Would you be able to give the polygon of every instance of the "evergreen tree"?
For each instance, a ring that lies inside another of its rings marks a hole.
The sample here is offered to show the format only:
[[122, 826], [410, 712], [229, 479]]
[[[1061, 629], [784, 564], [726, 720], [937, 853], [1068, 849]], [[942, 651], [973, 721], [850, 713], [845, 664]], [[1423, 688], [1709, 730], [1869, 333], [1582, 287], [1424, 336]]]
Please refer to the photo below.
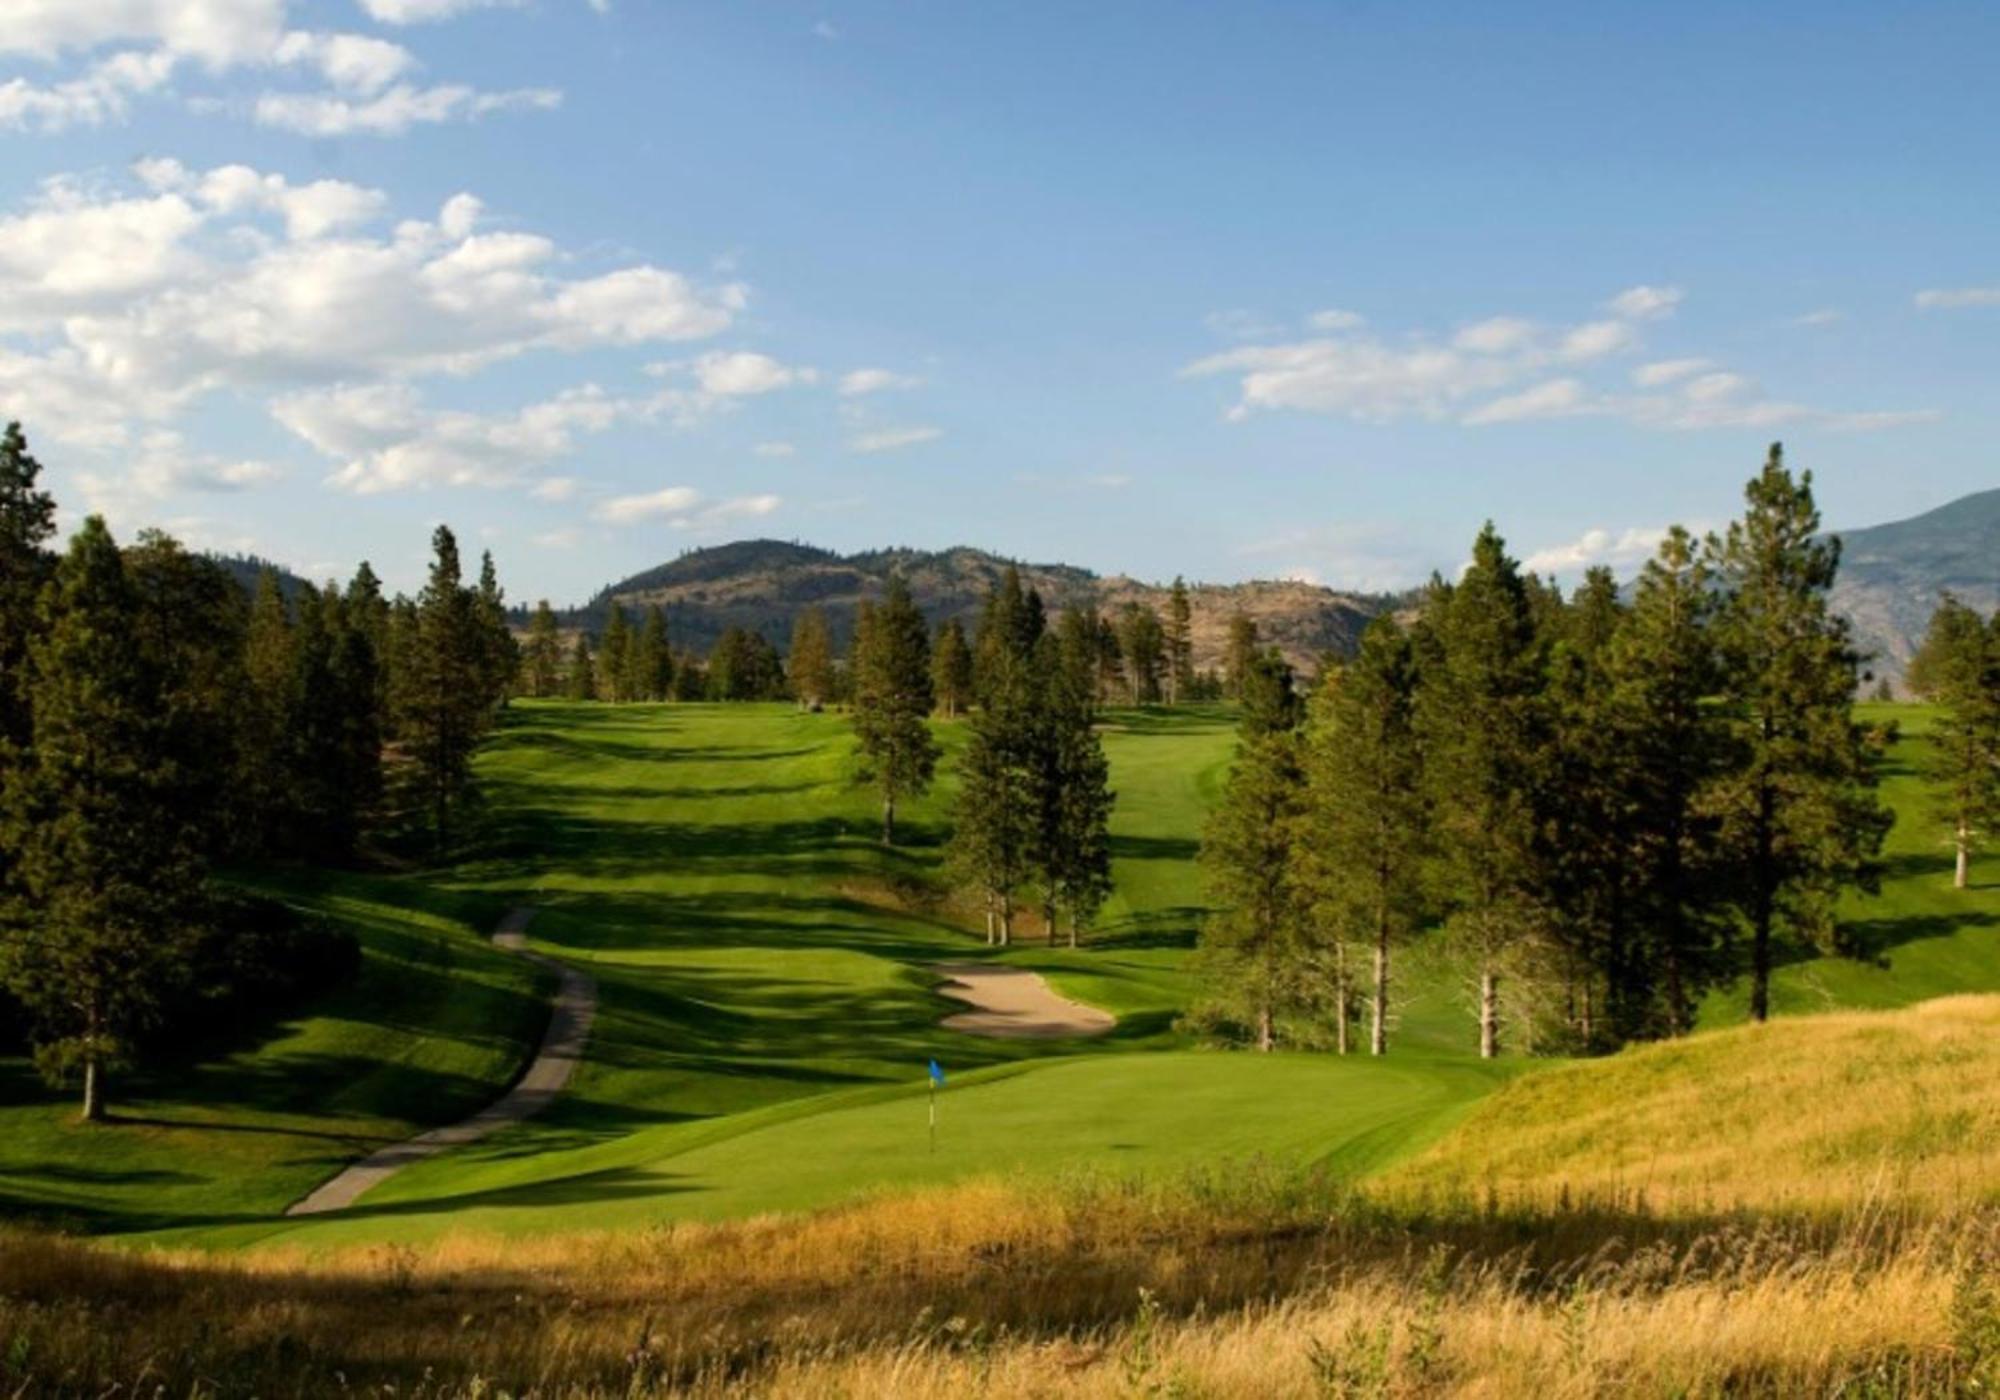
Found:
[[1911, 690], [1938, 706], [1939, 713], [1932, 727], [1926, 772], [1938, 797], [1938, 811], [1951, 832], [1955, 856], [1954, 888], [1967, 888], [1970, 860], [1979, 838], [2000, 813], [2000, 645], [1992, 629], [1956, 598], [1947, 593], [1933, 614], [1923, 643], [1908, 669]]
[[1109, 786], [1109, 766], [1095, 724], [1094, 679], [1065, 667], [1062, 648], [1055, 638], [1043, 638], [1030, 673], [1029, 740], [1031, 747], [1033, 829], [1030, 856], [1040, 880], [1047, 937], [1054, 944], [1059, 913], [1068, 915], [1068, 946], [1077, 947], [1081, 927], [1089, 923], [1112, 889], [1108, 824], [1115, 798]]
[[974, 638], [974, 691], [980, 705], [988, 703], [989, 693], [1009, 681], [1008, 669], [1026, 664], [1045, 627], [1045, 613], [1039, 596], [1023, 587], [1018, 568], [1010, 564], [988, 592]]
[[290, 777], [286, 798], [286, 831], [293, 849], [304, 856], [344, 856], [352, 852], [358, 835], [358, 814], [349, 807], [344, 768], [347, 738], [345, 700], [335, 679], [338, 615], [330, 619], [321, 593], [309, 584], [300, 592], [292, 655], [291, 710], [286, 723]]
[[788, 661], [789, 679], [794, 696], [801, 709], [820, 710], [833, 699], [834, 673], [831, 639], [824, 611], [815, 605], [804, 610], [795, 618]]
[[620, 603], [614, 598], [607, 604], [606, 621], [598, 644], [597, 671], [601, 699], [616, 703], [628, 699], [624, 687], [629, 670], [630, 629], [626, 615]]
[[1191, 600], [1184, 580], [1176, 575], [1171, 588], [1164, 628], [1167, 699], [1168, 705], [1178, 705], [1189, 700], [1194, 681]]
[[1224, 1004], [1240, 1007], [1249, 1021], [1257, 1049], [1269, 1052], [1276, 1044], [1276, 1018], [1299, 998], [1304, 978], [1300, 920], [1303, 909], [1292, 854], [1303, 799], [1299, 735], [1295, 728], [1244, 734], [1220, 802], [1211, 810], [1203, 831], [1200, 860], [1213, 907], [1200, 936], [1199, 967]]
[[391, 606], [382, 593], [380, 583], [368, 562], [363, 560], [346, 589], [344, 601], [349, 626], [366, 640], [375, 667], [375, 690], [374, 707], [383, 738], [393, 737], [393, 684], [391, 672], [394, 651], [391, 635]]
[[1440, 884], [1452, 910], [1452, 929], [1470, 949], [1477, 966], [1480, 1054], [1489, 1059], [1499, 1052], [1501, 970], [1538, 921], [1534, 900], [1536, 813], [1534, 802], [1545, 752], [1541, 654], [1528, 587], [1490, 522], [1475, 540], [1472, 563], [1455, 586], [1433, 580], [1417, 650], [1423, 668], [1417, 711]]
[[1619, 1037], [1690, 1031], [1701, 993], [1727, 972], [1728, 932], [1720, 895], [1727, 873], [1719, 858], [1716, 822], [1707, 808], [1708, 794], [1724, 773], [1730, 756], [1721, 713], [1710, 701], [1719, 680], [1711, 627], [1716, 600], [1712, 576], [1687, 533], [1676, 526], [1637, 580], [1630, 609], [1607, 653], [1609, 699], [1598, 741], [1617, 756], [1622, 852], [1618, 861], [1633, 938], [1607, 966], [1614, 1031]]
[[708, 679], [706, 670], [699, 658], [690, 653], [679, 659], [673, 677], [674, 699], [683, 702], [698, 702], [706, 699], [708, 694]]
[[1746, 487], [1747, 514], [1712, 541], [1724, 601], [1716, 627], [1723, 667], [1722, 699], [1738, 750], [1733, 771], [1718, 791], [1725, 833], [1740, 869], [1739, 907], [1751, 936], [1751, 1018], [1761, 1021], [1769, 1015], [1769, 983], [1777, 942], [1787, 936], [1826, 949], [1835, 944], [1834, 899], [1844, 887], [1875, 888], [1875, 856], [1891, 820], [1875, 801], [1868, 752], [1851, 713], [1859, 666], [1846, 623], [1827, 604], [1840, 559], [1838, 539], [1821, 537], [1809, 472], [1795, 480], [1783, 462], [1781, 445], [1773, 444], [1764, 468]]
[[148, 648], [132, 645], [128, 630], [137, 602], [118, 549], [100, 518], [91, 517], [72, 542], [45, 597], [43, 627], [31, 650], [34, 749], [31, 763], [11, 773], [6, 804], [20, 896], [0, 932], [0, 978], [30, 1015], [38, 1064], [53, 1077], [81, 1071], [85, 1119], [105, 1116], [105, 1071], [129, 1060], [135, 1035], [151, 1023], [182, 977], [203, 881], [201, 813], [189, 809], [176, 756], [188, 752]]
[[954, 719], [971, 707], [973, 696], [973, 656], [963, 628], [957, 618], [950, 618], [939, 628], [933, 656], [933, 688], [943, 718]]
[[[1371, 948], [1370, 1051], [1379, 1057], [1388, 1051], [1390, 966], [1392, 947], [1413, 937], [1421, 925], [1427, 819], [1423, 801], [1421, 756], [1415, 729], [1417, 670], [1411, 639], [1386, 615], [1368, 625], [1353, 663], [1325, 678], [1313, 707], [1305, 760], [1307, 788], [1296, 867], [1302, 895], [1328, 924], [1338, 948], [1350, 937]], [[1341, 984], [1334, 995], [1345, 1049], [1347, 989]], [[1345, 956], [1337, 962], [1345, 983]]]
[[573, 646], [569, 668], [565, 680], [565, 697], [573, 701], [595, 701], [599, 696], [596, 669], [587, 634], [579, 631]]
[[240, 793], [246, 838], [254, 849], [284, 840], [296, 772], [290, 727], [299, 704], [298, 679], [290, 615], [275, 572], [267, 568], [259, 573], [250, 609], [243, 656], [245, 687], [241, 700], [239, 732]]
[[864, 776], [875, 784], [882, 798], [882, 843], [894, 843], [896, 805], [901, 798], [922, 794], [931, 784], [939, 749], [926, 720], [933, 708], [927, 627], [901, 576], [892, 577], [879, 608], [869, 610], [864, 649], [858, 650], [853, 721], [860, 748]]
[[562, 661], [559, 631], [556, 617], [547, 600], [538, 601], [530, 622], [528, 643], [525, 649], [525, 687], [529, 696], [536, 698], [548, 698], [558, 694]]
[[503, 707], [512, 693], [520, 668], [520, 648], [507, 622], [504, 596], [490, 551], [482, 553], [480, 576], [473, 605], [476, 625], [479, 657], [479, 676], [485, 704], [494, 709]]
[[648, 606], [642, 632], [641, 644], [651, 659], [645, 678], [646, 692], [650, 699], [665, 701], [673, 698], [675, 667], [665, 611], [658, 603]]
[[1032, 874], [1037, 810], [1036, 768], [1031, 750], [1032, 689], [1024, 667], [998, 665], [989, 673], [987, 690], [969, 725], [970, 737], [958, 767], [959, 786], [947, 863], [957, 879], [980, 890], [984, 907], [987, 944], [1007, 947], [1012, 941], [1017, 896]]
[[1255, 621], [1240, 611], [1231, 617], [1228, 631], [1224, 678], [1227, 699], [1238, 700], [1243, 698], [1245, 681], [1260, 651], [1260, 639]]
[[1273, 647], [1253, 657], [1240, 677], [1238, 692], [1243, 707], [1239, 722], [1244, 732], [1251, 735], [1292, 730], [1303, 717], [1304, 705], [1297, 691], [1293, 669], [1280, 653]]
[[28, 656], [40, 625], [39, 595], [54, 566], [45, 546], [55, 531], [53, 496], [37, 488], [41, 466], [31, 454], [19, 422], [10, 422], [0, 437], [0, 774], [21, 758], [30, 738], [32, 698], [28, 691]]
[[1156, 704], [1161, 699], [1161, 680], [1166, 661], [1166, 639], [1158, 616], [1149, 608], [1134, 602], [1128, 604], [1121, 615], [1119, 633], [1129, 700], [1134, 706]]
[[380, 806], [384, 788], [382, 715], [374, 701], [380, 687], [381, 661], [370, 632], [360, 625], [346, 599], [327, 589], [322, 603], [334, 641], [330, 680], [338, 698], [337, 779], [337, 806], [355, 839], [364, 830]]
[[459, 553], [453, 532], [441, 524], [433, 535], [434, 558], [427, 583], [415, 605], [415, 634], [399, 681], [399, 728], [415, 763], [437, 850], [448, 846], [455, 816], [471, 792], [471, 755], [492, 717], [493, 699], [486, 686], [491, 662], [490, 635], [480, 614], [478, 595], [462, 585]]

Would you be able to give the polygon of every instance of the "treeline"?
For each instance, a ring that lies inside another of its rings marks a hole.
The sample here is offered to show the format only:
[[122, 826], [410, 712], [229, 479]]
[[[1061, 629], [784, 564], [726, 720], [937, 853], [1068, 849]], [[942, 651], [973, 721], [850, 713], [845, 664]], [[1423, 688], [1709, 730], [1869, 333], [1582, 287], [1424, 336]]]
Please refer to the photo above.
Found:
[[1852, 718], [1859, 663], [1845, 623], [1828, 608], [1840, 546], [1820, 536], [1809, 473], [1794, 479], [1775, 444], [1737, 523], [1700, 543], [1676, 527], [1625, 598], [1606, 569], [1593, 570], [1571, 596], [1521, 570], [1489, 524], [1459, 579], [1433, 579], [1413, 620], [1377, 619], [1350, 663], [1329, 670], [1304, 706], [1274, 657], [1246, 696], [1237, 762], [1204, 837], [1202, 857], [1218, 909], [1201, 936], [1201, 962], [1211, 994], [1200, 1020], [1269, 1050], [1289, 1028], [1303, 1035], [1330, 1020], [1340, 1049], [1365, 1011], [1371, 1051], [1385, 1053], [1394, 1016], [1391, 956], [1418, 938], [1437, 939], [1468, 974], [1482, 1051], [1594, 1050], [1690, 1030], [1703, 994], [1748, 968], [1751, 1016], [1767, 1016], [1774, 960], [1786, 949], [1838, 947], [1835, 901], [1846, 888], [1874, 889], [1876, 856], [1891, 819], [1872, 793], [1871, 737]]
[[[861, 613], [847, 655], [837, 653], [824, 609], [810, 606], [797, 615], [785, 655], [757, 629], [727, 627], [706, 656], [672, 647], [664, 610], [651, 603], [635, 618], [615, 598], [607, 604], [605, 626], [595, 635], [580, 630], [565, 644], [560, 619], [545, 599], [529, 616], [518, 688], [524, 696], [618, 703], [674, 701], [767, 701], [793, 699], [809, 710], [855, 702], [861, 681]], [[1164, 615], [1136, 601], [1107, 616], [1092, 608], [1074, 610], [1073, 670], [1094, 704], [1171, 705], [1236, 698], [1259, 645], [1254, 621], [1242, 615], [1232, 620], [1228, 660], [1223, 671], [1197, 671], [1193, 664], [1191, 601], [1183, 579], [1175, 578]], [[974, 643], [956, 619], [944, 621], [928, 639], [937, 714], [949, 719], [976, 708], [990, 662], [989, 627], [983, 612]], [[1046, 626], [1045, 604], [1011, 565], [988, 597], [1012, 596]]]
[[195, 1034], [223, 1000], [262, 991], [350, 956], [272, 933], [285, 913], [219, 891], [210, 874], [217, 863], [277, 855], [337, 860], [354, 855], [369, 832], [411, 810], [434, 843], [444, 845], [470, 792], [472, 752], [502, 702], [517, 662], [489, 556], [476, 587], [462, 584], [456, 540], [440, 526], [429, 581], [419, 597], [387, 599], [365, 562], [346, 586], [305, 587], [288, 601], [268, 570], [249, 598], [225, 567], [152, 530], [121, 549], [100, 517], [90, 517], [59, 556], [50, 552], [56, 510], [18, 424], [0, 437], [0, 979], [42, 1067], [55, 1080], [81, 1075], [86, 1118], [104, 1113], [103, 1075], [147, 1046]]

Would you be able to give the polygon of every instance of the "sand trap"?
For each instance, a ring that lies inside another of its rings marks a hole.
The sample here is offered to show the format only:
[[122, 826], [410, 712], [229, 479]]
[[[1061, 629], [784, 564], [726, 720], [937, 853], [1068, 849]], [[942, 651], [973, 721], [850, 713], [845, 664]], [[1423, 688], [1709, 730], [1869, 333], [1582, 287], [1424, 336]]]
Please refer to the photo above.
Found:
[[946, 963], [934, 968], [950, 979], [937, 989], [944, 995], [966, 1003], [975, 1009], [945, 1017], [941, 1025], [970, 1034], [1002, 1038], [1070, 1038], [1102, 1035], [1115, 1028], [1116, 1018], [1104, 1010], [1062, 997], [1038, 974], [1022, 969], [987, 963]]
[[597, 984], [588, 974], [526, 949], [526, 929], [535, 911], [518, 907], [507, 915], [493, 936], [494, 945], [560, 971], [561, 979], [542, 1046], [522, 1077], [506, 1095], [470, 1118], [380, 1150], [351, 1165], [287, 1210], [288, 1217], [342, 1210], [380, 1182], [410, 1164], [453, 1147], [471, 1143], [542, 1111], [566, 1086], [580, 1061], [597, 1004]]

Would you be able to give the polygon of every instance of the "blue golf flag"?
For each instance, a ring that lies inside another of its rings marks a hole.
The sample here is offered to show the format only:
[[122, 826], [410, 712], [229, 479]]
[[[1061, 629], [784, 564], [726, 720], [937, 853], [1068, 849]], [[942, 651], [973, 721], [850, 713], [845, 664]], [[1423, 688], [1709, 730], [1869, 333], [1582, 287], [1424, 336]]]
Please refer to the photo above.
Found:
[[929, 1061], [928, 1071], [931, 1081], [937, 1085], [942, 1085], [945, 1081], [945, 1073], [934, 1058]]

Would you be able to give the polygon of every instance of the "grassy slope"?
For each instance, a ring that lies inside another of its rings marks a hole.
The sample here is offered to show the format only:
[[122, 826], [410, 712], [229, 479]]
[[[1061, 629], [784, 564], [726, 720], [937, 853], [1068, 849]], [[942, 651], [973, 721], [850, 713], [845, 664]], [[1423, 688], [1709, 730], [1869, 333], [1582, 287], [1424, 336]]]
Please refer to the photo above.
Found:
[[[562, 1102], [542, 1118], [460, 1153], [421, 1164], [382, 1186], [348, 1220], [239, 1229], [201, 1239], [330, 1242], [469, 1226], [545, 1231], [819, 1204], [886, 1183], [944, 1180], [981, 1170], [1091, 1162], [1155, 1167], [1248, 1153], [1362, 1164], [1428, 1125], [1443, 1123], [1499, 1077], [1448, 1056], [1385, 1066], [1303, 1057], [1273, 1064], [1202, 1053], [1129, 1055], [1176, 1048], [1169, 1022], [1190, 991], [1180, 966], [1201, 914], [1193, 848], [1234, 742], [1226, 721], [1212, 714], [1116, 716], [1107, 741], [1121, 798], [1116, 835], [1119, 893], [1086, 950], [1027, 945], [1004, 956], [1125, 1017], [1114, 1036], [1067, 1047], [977, 1039], [941, 1029], [930, 961], [984, 951], [950, 916], [895, 896], [936, 870], [950, 782], [903, 814], [906, 849], [885, 856], [876, 843], [873, 803], [853, 782], [845, 721], [770, 707], [577, 707], [525, 706], [485, 757], [482, 776], [496, 809], [489, 851], [454, 872], [468, 886], [546, 910], [531, 932], [544, 949], [591, 963], [604, 999], [587, 1064]], [[949, 1067], [948, 1126], [935, 1157], [925, 1148], [921, 1068], [933, 1056]], [[963, 742], [963, 726], [944, 731], [948, 750]]]
[[279, 1211], [355, 1156], [432, 1124], [456, 1120], [499, 1094], [546, 1023], [546, 991], [531, 968], [488, 947], [484, 937], [496, 910], [490, 901], [430, 889], [413, 880], [299, 873], [264, 877], [257, 887], [341, 921], [364, 941], [360, 976], [304, 1014], [271, 1022], [234, 1052], [193, 1063], [159, 1063], [112, 1080], [113, 1126], [95, 1129], [76, 1123], [73, 1096], [48, 1091], [23, 1060], [0, 1058], [0, 1212], [40, 1217], [87, 1229], [132, 1230], [191, 1220], [224, 1220]]

